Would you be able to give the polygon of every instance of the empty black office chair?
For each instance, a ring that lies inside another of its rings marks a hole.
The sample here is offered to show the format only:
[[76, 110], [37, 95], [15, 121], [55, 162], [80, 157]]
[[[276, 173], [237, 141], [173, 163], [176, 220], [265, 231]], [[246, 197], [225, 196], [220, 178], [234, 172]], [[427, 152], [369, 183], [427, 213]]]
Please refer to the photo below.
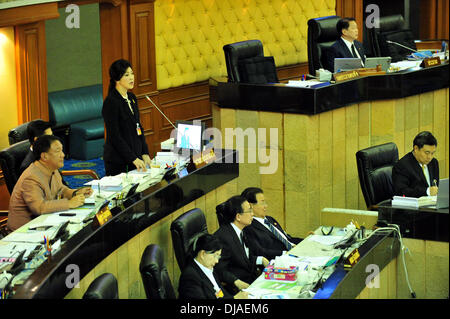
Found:
[[83, 299], [118, 299], [118, 285], [117, 280], [113, 274], [109, 273], [104, 273], [98, 277], [91, 283], [86, 291], [83, 296]]
[[17, 181], [20, 176], [20, 166], [25, 157], [29, 151], [30, 147], [30, 144], [28, 140], [25, 140], [14, 144], [0, 151], [0, 165], [2, 169], [5, 180], [6, 185], [9, 192], [11, 194], [15, 185]]
[[386, 143], [361, 150], [356, 153], [357, 164], [359, 179], [363, 195], [368, 209], [375, 210], [380, 203], [384, 201], [389, 200], [393, 197], [394, 192], [392, 182], [392, 168], [398, 160], [398, 150], [396, 144], [392, 143]]
[[264, 57], [263, 46], [260, 40], [249, 40], [225, 45], [223, 48], [225, 57], [229, 82], [236, 82], [262, 84], [267, 83], [279, 83], [274, 59], [272, 56]]
[[224, 225], [225, 223], [224, 213], [225, 207], [225, 203], [227, 202], [223, 202], [216, 206], [216, 213], [219, 225], [220, 226]]
[[395, 44], [390, 44], [386, 41], [393, 41], [401, 44], [409, 48], [416, 50], [416, 48], [414, 36], [410, 29], [407, 29], [402, 15], [398, 14], [390, 16], [380, 17], [379, 22], [379, 28], [371, 28], [367, 29], [368, 36], [370, 45], [374, 54], [379, 57], [385, 57], [389, 56], [392, 58], [392, 62], [400, 61], [405, 59], [407, 55], [413, 53], [412, 51]]
[[24, 140], [28, 140], [28, 136], [27, 127], [29, 123], [30, 122], [26, 122], [12, 129], [8, 132], [9, 145], [12, 145], [19, 142]]
[[176, 297], [164, 260], [163, 250], [157, 245], [151, 244], [146, 247], [143, 253], [139, 267], [146, 295], [148, 299], [175, 299]]
[[329, 16], [327, 17], [323, 17], [311, 19], [308, 22], [308, 36], [307, 40], [308, 56], [308, 61], [309, 73], [315, 76], [316, 70], [322, 68], [328, 69], [325, 60], [325, 53], [334, 43], [340, 36], [337, 31], [336, 26], [337, 22], [342, 18], [338, 16]]
[[183, 270], [188, 261], [191, 256], [190, 253], [192, 244], [197, 237], [203, 234], [207, 234], [208, 232], [205, 216], [201, 209], [195, 208], [183, 214], [173, 221], [170, 227], [174, 251], [180, 270]]

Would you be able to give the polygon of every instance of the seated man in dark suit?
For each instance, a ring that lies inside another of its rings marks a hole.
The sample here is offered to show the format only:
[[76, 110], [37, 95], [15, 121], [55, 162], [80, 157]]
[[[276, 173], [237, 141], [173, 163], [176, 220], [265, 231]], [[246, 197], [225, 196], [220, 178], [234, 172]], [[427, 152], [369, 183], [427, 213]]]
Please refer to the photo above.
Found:
[[251, 225], [245, 228], [244, 232], [247, 236], [250, 247], [252, 250], [262, 252], [263, 255], [270, 260], [283, 254], [301, 241], [301, 239], [299, 238], [292, 237], [285, 232], [277, 221], [273, 217], [266, 215], [267, 206], [262, 189], [254, 187], [246, 188], [242, 193], [241, 196], [245, 197], [250, 204], [253, 210], [254, 217]]
[[27, 134], [29, 139], [30, 145], [30, 150], [22, 162], [20, 168], [20, 174], [34, 161], [33, 151], [32, 153], [33, 148], [33, 144], [37, 138], [43, 135], [53, 135], [50, 123], [42, 120], [34, 120], [27, 125]]
[[223, 246], [222, 255], [220, 260], [216, 267], [220, 277], [221, 281], [225, 282], [230, 291], [235, 287], [239, 290], [247, 288], [258, 276], [257, 266], [260, 265], [266, 267], [269, 261], [263, 256], [256, 257], [255, 253], [249, 248], [247, 239], [246, 239], [242, 230], [251, 224], [253, 217], [252, 208], [245, 198], [238, 196], [233, 196], [226, 202], [224, 212], [224, 218], [226, 223], [219, 228], [214, 234], [221, 242]]
[[[178, 290], [180, 299], [229, 299], [233, 298], [226, 290], [222, 288], [219, 277], [214, 267], [221, 258], [222, 244], [218, 238], [209, 234], [204, 234], [197, 239], [194, 243], [192, 256], [195, 257], [185, 267], [182, 271], [180, 278]], [[235, 295], [233, 299], [248, 299], [248, 293], [242, 291]]]
[[363, 46], [361, 42], [357, 41], [358, 35], [358, 27], [354, 18], [343, 18], [338, 21], [336, 25], [337, 31], [341, 36], [328, 50], [324, 52], [325, 54], [324, 68], [325, 68], [334, 74], [334, 62], [335, 58], [358, 58], [362, 60], [361, 66], [363, 66], [365, 61], [365, 52]]
[[423, 131], [414, 138], [412, 151], [408, 153], [395, 164], [392, 171], [392, 178], [394, 191], [394, 195], [411, 197], [432, 196], [437, 195], [439, 180], [439, 163], [434, 157], [437, 145], [437, 140], [429, 131]]

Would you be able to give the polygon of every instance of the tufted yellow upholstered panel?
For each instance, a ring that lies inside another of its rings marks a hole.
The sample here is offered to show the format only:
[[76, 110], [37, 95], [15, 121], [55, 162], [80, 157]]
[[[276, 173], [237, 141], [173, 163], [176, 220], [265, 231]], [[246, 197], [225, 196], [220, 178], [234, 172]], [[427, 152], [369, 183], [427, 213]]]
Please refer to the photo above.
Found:
[[302, 62], [307, 62], [307, 21], [311, 18], [335, 15], [335, 0], [156, 0], [155, 5], [155, 32], [157, 87], [160, 90], [206, 80], [211, 77], [227, 75], [223, 49], [225, 44], [257, 38], [263, 42], [265, 56], [274, 56], [276, 66], [290, 65]]

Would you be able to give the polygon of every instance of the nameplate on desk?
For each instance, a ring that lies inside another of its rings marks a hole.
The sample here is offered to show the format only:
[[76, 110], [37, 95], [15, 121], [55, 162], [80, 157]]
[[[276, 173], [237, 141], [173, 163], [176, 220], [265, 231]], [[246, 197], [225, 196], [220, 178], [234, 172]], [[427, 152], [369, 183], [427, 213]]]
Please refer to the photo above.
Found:
[[112, 215], [109, 209], [109, 202], [105, 205], [103, 205], [95, 215], [95, 223], [101, 226], [106, 223], [106, 222], [112, 218]]
[[192, 160], [196, 168], [199, 168], [205, 165], [214, 161], [215, 161], [216, 157], [216, 156], [213, 149], [209, 149], [200, 153], [193, 155]]
[[440, 65], [441, 63], [441, 61], [439, 57], [432, 57], [430, 58], [426, 58], [422, 61], [421, 66], [425, 68]]
[[346, 260], [344, 264], [344, 267], [348, 268], [352, 268], [359, 260], [360, 258], [360, 254], [357, 248], [355, 248], [349, 255]]
[[355, 70], [351, 70], [353, 71], [347, 71], [336, 73], [334, 74], [334, 78], [336, 82], [339, 82], [354, 79], [359, 77], [360, 76], [358, 72]]

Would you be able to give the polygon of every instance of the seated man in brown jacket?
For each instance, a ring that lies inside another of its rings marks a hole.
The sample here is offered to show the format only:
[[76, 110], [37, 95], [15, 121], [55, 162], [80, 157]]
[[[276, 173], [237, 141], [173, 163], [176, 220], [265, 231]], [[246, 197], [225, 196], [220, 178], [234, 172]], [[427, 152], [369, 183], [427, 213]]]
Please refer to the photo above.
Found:
[[33, 152], [35, 160], [22, 174], [16, 184], [11, 195], [7, 225], [8, 231], [14, 231], [34, 218], [42, 214], [66, 210], [78, 207], [84, 204], [85, 196], [90, 196], [92, 193], [92, 188], [88, 187], [77, 190], [70, 189], [62, 183], [62, 179], [58, 169], [64, 166], [64, 158], [63, 147], [58, 137], [51, 135], [43, 135], [37, 139], [33, 145]]

